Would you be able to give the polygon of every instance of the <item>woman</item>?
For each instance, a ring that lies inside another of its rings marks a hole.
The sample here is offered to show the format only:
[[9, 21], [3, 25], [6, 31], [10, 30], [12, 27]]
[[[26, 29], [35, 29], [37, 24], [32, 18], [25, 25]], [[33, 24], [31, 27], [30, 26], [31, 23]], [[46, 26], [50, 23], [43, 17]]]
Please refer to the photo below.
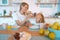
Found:
[[[13, 18], [19, 26], [22, 26], [26, 24], [27, 22], [28, 24], [28, 20], [29, 16], [27, 16], [27, 12], [29, 8], [29, 5], [27, 3], [23, 2], [22, 4], [21, 2], [19, 13], [17, 13], [13, 14]], [[28, 26], [27, 24], [26, 26]]]

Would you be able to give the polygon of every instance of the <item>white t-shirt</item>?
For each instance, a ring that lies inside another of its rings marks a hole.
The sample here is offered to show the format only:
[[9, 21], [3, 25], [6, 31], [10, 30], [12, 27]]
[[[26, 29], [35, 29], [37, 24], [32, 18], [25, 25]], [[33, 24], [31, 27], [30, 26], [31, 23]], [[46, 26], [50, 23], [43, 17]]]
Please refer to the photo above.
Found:
[[32, 23], [30, 24], [36, 25], [36, 19], [35, 18], [31, 18], [28, 20]]
[[27, 16], [22, 15], [22, 14], [18, 12], [16, 13], [15, 13], [11, 16], [13, 16], [13, 20], [19, 20], [20, 22], [24, 20], [26, 17]]
[[34, 29], [44, 28], [44, 23], [36, 23], [36, 19], [34, 18], [28, 20], [32, 23], [30, 24], [33, 24], [31, 28]]
[[31, 22], [32, 26], [32, 27], [29, 28], [31, 29], [39, 29], [39, 25], [41, 24], [36, 23], [36, 19], [34, 18], [30, 18], [29, 21]]
[[25, 21], [23, 20], [27, 17], [21, 14], [22, 13], [16, 12], [18, 13], [13, 13], [12, 16], [14, 21], [15, 21], [14, 25], [18, 27], [19, 27], [21, 26], [17, 25], [16, 20], [19, 20], [20, 22]]

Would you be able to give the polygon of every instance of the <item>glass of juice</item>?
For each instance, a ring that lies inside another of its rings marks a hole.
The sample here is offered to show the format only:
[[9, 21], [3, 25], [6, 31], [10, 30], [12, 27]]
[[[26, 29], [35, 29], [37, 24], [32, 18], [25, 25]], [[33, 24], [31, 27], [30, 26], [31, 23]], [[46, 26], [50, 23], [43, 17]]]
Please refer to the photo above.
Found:
[[11, 30], [12, 28], [11, 24], [10, 26], [9, 24], [6, 28], [7, 30]]

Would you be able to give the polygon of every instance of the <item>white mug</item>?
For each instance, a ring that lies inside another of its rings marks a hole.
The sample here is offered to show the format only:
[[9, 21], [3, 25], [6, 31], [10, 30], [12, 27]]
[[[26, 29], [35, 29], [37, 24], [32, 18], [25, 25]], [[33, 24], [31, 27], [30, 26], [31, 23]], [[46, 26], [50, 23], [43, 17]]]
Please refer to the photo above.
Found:
[[5, 30], [6, 28], [6, 27], [8, 24], [7, 23], [3, 23], [2, 25]]

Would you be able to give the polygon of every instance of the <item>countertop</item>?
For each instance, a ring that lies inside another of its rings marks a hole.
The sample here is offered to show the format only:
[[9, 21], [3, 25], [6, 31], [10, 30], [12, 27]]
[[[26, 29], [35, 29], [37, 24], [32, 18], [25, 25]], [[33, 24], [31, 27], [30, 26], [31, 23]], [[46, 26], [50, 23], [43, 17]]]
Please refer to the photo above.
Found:
[[[46, 37], [42, 36], [41, 37], [38, 31], [32, 31], [27, 28], [29, 27], [24, 27], [26, 26], [22, 27], [21, 27], [17, 30], [0, 30], [0, 34], [7, 34], [12, 35], [16, 33], [16, 32], [20, 32], [24, 31], [30, 33], [32, 36], [31, 40], [50, 40]], [[11, 38], [7, 38], [10, 40], [12, 40], [12, 37], [9, 37]]]
[[27, 28], [29, 27], [24, 27], [26, 26], [22, 27], [21, 27], [17, 30], [0, 30], [0, 34], [15, 34], [16, 32], [20, 32], [24, 31], [29, 33], [33, 36], [37, 36], [41, 35], [37, 32], [39, 31], [31, 31]]

